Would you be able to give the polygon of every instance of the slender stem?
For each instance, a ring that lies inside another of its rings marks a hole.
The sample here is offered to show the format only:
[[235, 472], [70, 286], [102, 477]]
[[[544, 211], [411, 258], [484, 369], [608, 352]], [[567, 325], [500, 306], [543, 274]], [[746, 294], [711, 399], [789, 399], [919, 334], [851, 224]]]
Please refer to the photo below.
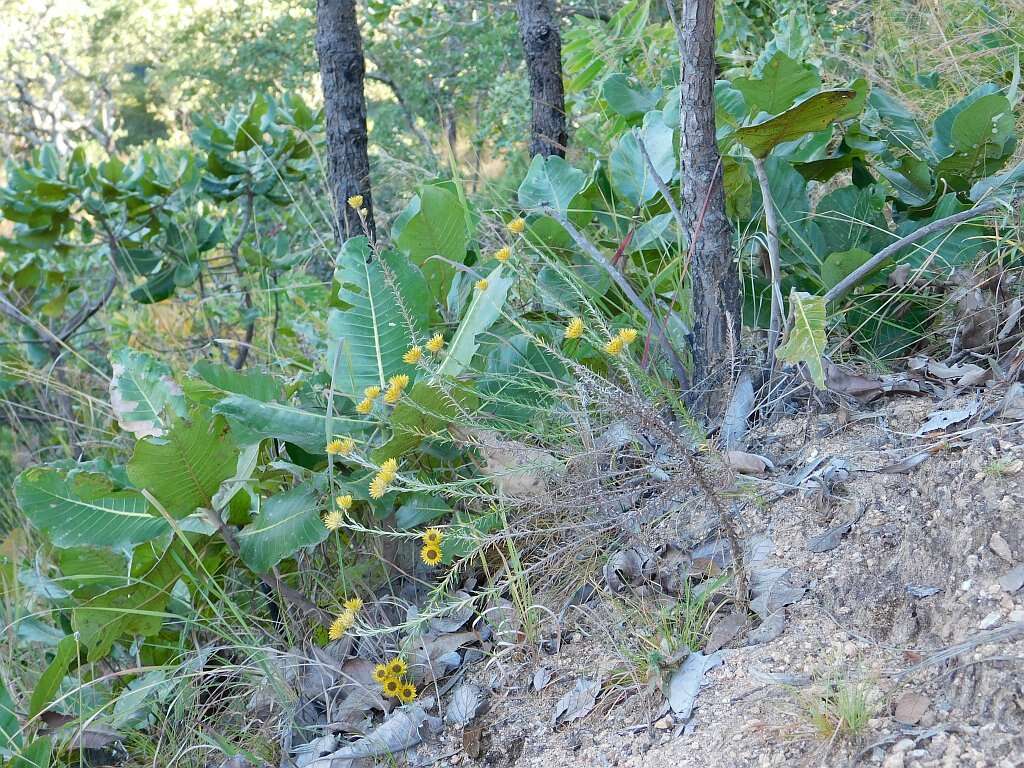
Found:
[[571, 222], [566, 216], [559, 211], [546, 207], [545, 212], [556, 220], [570, 235], [580, 248], [605, 270], [634, 306], [657, 332], [660, 344], [682, 388], [688, 386], [688, 378], [685, 367], [666, 335], [664, 326], [627, 280]]
[[634, 128], [634, 135], [647, 166], [648, 171], [669, 207], [679, 228], [679, 233], [685, 233], [685, 223], [681, 212], [676, 201], [670, 191], [666, 183], [657, 171], [643, 141], [639, 131]]
[[[887, 259], [894, 255], [903, 248], [929, 236], [995, 210], [1001, 205], [998, 199], [981, 203], [966, 211], [948, 216], [929, 223], [884, 248], [827, 292], [825, 296], [826, 304], [843, 297], [865, 277]], [[1011, 205], [1020, 201], [1011, 201]]]
[[770, 369], [774, 368], [775, 351], [778, 345], [780, 333], [783, 324], [782, 311], [780, 241], [776, 205], [773, 197], [763, 159], [754, 156], [753, 163], [761, 192], [766, 222], [767, 238], [767, 246], [771, 276], [771, 310], [768, 340], [768, 364]]

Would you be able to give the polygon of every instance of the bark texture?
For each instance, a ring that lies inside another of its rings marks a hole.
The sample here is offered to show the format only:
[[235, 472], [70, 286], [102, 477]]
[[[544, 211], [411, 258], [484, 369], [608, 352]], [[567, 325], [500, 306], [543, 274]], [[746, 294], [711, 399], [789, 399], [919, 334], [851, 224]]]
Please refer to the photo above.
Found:
[[317, 0], [317, 22], [316, 43], [325, 107], [328, 176], [336, 213], [336, 235], [341, 239], [363, 234], [359, 216], [347, 203], [348, 197], [362, 195], [371, 238], [375, 231], [367, 149], [368, 143], [364, 89], [365, 63], [354, 0]]
[[532, 105], [530, 155], [556, 155], [564, 157], [568, 138], [567, 134], [561, 59], [561, 41], [556, 0], [517, 0], [520, 36], [523, 44], [528, 72]]
[[680, 167], [682, 183], [682, 216], [691, 254], [689, 270], [693, 288], [695, 318], [693, 332], [694, 384], [713, 386], [721, 379], [730, 350], [738, 345], [741, 317], [741, 300], [739, 280], [732, 256], [732, 231], [726, 215], [721, 159], [716, 142], [714, 87], [716, 65], [714, 57], [715, 43], [714, 0], [687, 0], [682, 10], [673, 14], [677, 22], [682, 72], [680, 115], [681, 124]]

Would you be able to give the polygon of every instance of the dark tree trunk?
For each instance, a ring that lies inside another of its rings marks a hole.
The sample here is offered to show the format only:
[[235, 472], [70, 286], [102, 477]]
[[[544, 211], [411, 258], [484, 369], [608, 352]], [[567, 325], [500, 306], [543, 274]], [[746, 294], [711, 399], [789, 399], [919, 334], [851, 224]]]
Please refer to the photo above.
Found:
[[716, 141], [714, 89], [715, 73], [715, 0], [686, 0], [681, 17], [675, 12], [681, 57], [681, 124], [680, 157], [682, 212], [687, 240], [691, 245], [690, 277], [692, 282], [695, 320], [693, 330], [694, 383], [713, 387], [722, 380], [729, 352], [737, 348], [741, 321], [741, 303], [739, 279], [732, 257], [732, 231], [726, 215], [721, 160]]
[[561, 60], [561, 41], [555, 0], [517, 0], [520, 34], [524, 48], [529, 78], [532, 106], [530, 154], [548, 156], [553, 154], [564, 157], [567, 143], [567, 135]]
[[363, 230], [358, 213], [346, 202], [350, 197], [361, 194], [366, 212], [366, 221], [371, 237], [375, 234], [367, 149], [368, 144], [364, 87], [365, 64], [354, 0], [317, 0], [317, 22], [316, 45], [324, 97], [326, 124], [327, 162], [330, 187], [336, 208], [336, 235], [342, 239], [361, 234]]

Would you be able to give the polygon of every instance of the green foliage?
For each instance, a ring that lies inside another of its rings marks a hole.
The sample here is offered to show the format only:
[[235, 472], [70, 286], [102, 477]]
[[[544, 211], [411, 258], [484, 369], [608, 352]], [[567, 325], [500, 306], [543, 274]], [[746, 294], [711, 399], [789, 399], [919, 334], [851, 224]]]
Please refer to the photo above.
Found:
[[826, 340], [826, 313], [824, 297], [811, 296], [794, 290], [790, 296], [790, 326], [787, 339], [776, 350], [777, 359], [792, 363], [802, 362], [806, 365], [816, 386], [823, 389], [825, 385], [823, 368], [821, 357], [825, 350]]
[[318, 495], [315, 486], [309, 482], [269, 498], [262, 506], [255, 518], [237, 537], [242, 559], [250, 568], [259, 573], [267, 572], [284, 558], [292, 556], [299, 549], [317, 544], [324, 540], [328, 534], [317, 511]]

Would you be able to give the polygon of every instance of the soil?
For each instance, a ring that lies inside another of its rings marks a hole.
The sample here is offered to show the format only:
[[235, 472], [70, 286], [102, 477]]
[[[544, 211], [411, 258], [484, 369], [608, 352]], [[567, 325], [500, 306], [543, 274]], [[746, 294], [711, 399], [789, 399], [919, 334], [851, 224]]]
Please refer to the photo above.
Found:
[[[615, 602], [602, 593], [584, 610], [569, 613], [559, 653], [518, 659], [505, 657], [477, 666], [468, 676], [489, 691], [489, 710], [465, 729], [450, 728], [412, 757], [417, 765], [690, 767], [783, 766], [994, 766], [1024, 766], [1024, 588], [1011, 592], [1014, 568], [1024, 569], [1024, 429], [1020, 423], [989, 421], [951, 436], [919, 437], [915, 434], [937, 404], [929, 398], [885, 400], [855, 412], [785, 419], [748, 436], [748, 449], [770, 458], [777, 466], [769, 479], [744, 479], [738, 496], [744, 534], [769, 533], [775, 548], [765, 565], [790, 568], [791, 580], [808, 587], [804, 598], [786, 608], [785, 632], [770, 642], [745, 647], [742, 635], [725, 648], [723, 664], [709, 671], [689, 721], [676, 722], [659, 691], [645, 691], [643, 681], [612, 684], [616, 671], [639, 672], [626, 653], [631, 629]], [[862, 691], [870, 710], [859, 733], [830, 733], [815, 726], [809, 705], [831, 691]], [[583, 718], [552, 728], [554, 704], [582, 678], [605, 681], [597, 705]], [[780, 491], [778, 479], [819, 458], [833, 461], [832, 482]], [[815, 554], [807, 543], [827, 528], [855, 519], [836, 548]], [[876, 471], [928, 446], [934, 451], [922, 464], [900, 474]], [[538, 666], [551, 672], [551, 682], [538, 692], [529, 684]], [[667, 537], [676, 527], [670, 518], [662, 529]], [[955, 399], [940, 407], [963, 405]]]

